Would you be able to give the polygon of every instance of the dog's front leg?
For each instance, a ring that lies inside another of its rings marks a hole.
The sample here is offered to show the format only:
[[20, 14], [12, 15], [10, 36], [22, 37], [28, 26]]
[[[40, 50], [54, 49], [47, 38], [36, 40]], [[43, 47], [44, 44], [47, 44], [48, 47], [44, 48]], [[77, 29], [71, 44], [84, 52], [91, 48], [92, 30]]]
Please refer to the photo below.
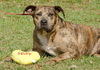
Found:
[[51, 59], [46, 63], [48, 64], [57, 62], [71, 58], [74, 58], [75, 57], [75, 53], [66, 52], [62, 54]]

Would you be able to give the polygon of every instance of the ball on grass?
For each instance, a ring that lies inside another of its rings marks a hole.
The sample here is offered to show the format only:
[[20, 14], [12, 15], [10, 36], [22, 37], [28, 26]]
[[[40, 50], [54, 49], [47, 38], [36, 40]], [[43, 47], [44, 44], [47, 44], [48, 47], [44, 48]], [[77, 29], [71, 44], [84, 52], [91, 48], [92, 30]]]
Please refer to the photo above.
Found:
[[34, 51], [25, 52], [21, 50], [16, 50], [12, 52], [11, 57], [13, 60], [14, 61], [20, 64], [29, 64], [36, 63], [40, 58], [40, 56], [38, 52]]

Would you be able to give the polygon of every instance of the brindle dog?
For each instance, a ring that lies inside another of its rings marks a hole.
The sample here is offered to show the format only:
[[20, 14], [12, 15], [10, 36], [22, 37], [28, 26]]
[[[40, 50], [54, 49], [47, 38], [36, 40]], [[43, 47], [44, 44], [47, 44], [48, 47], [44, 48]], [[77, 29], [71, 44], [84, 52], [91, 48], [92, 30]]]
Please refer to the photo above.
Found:
[[100, 54], [100, 29], [95, 28], [87, 26], [80, 24], [75, 24], [68, 22], [66, 22], [58, 15], [59, 11], [60, 13], [61, 11], [64, 16], [64, 12], [63, 9], [59, 6], [33, 6], [31, 5], [27, 7], [26, 8], [24, 11], [24, 15], [25, 13], [32, 14], [33, 20], [35, 25], [35, 29], [33, 34], [34, 42], [33, 46], [33, 50], [35, 50], [41, 53], [45, 53], [45, 52], [51, 55], [56, 56], [56, 57], [52, 59], [52, 61], [56, 61], [57, 62], [61, 60], [65, 60], [66, 59], [79, 57], [83, 55], [95, 55]]

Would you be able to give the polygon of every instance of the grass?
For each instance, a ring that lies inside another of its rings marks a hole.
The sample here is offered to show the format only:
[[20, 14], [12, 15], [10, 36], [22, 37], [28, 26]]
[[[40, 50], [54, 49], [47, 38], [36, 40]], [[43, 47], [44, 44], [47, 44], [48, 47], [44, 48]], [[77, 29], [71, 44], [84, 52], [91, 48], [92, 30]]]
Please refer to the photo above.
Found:
[[[14, 62], [5, 62], [4, 59], [9, 56], [10, 56], [11, 52], [17, 49], [21, 49], [22, 50], [27, 51], [32, 49], [32, 34], [34, 27], [34, 25], [31, 17], [29, 16], [22, 16], [8, 15], [4, 15], [4, 14], [0, 12], [0, 70], [100, 70], [100, 58], [96, 57], [90, 57], [84, 56], [80, 59], [76, 60], [69, 59], [69, 60], [62, 61], [54, 65], [45, 65], [45, 62], [50, 58], [52, 57], [48, 56], [50, 57], [44, 56], [46, 57], [41, 57], [41, 60], [36, 64], [42, 64], [42, 67], [38, 67], [33, 64], [29, 65], [20, 65]], [[21, 13], [27, 5], [54, 5], [52, 6], [57, 5], [62, 6], [62, 9], [63, 7], [66, 15], [66, 18], [64, 20], [72, 22], [78, 24], [84, 24], [89, 26], [100, 27], [100, 0], [0, 0], [0, 10], [7, 12]], [[63, 16], [60, 13], [61, 17]]]

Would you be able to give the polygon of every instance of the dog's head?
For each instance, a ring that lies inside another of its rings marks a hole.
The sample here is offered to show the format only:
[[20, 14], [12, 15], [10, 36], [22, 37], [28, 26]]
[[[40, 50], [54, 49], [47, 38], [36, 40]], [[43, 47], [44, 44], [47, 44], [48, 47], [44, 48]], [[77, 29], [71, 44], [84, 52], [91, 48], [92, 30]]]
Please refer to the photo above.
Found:
[[53, 27], [54, 23], [55, 25], [56, 19], [57, 17], [59, 12], [63, 12], [62, 13], [65, 17], [63, 9], [59, 6], [35, 6], [29, 5], [31, 6], [27, 6], [24, 11], [23, 13], [26, 14], [32, 14], [33, 19], [35, 24], [38, 29], [43, 29], [47, 31], [51, 31]]

